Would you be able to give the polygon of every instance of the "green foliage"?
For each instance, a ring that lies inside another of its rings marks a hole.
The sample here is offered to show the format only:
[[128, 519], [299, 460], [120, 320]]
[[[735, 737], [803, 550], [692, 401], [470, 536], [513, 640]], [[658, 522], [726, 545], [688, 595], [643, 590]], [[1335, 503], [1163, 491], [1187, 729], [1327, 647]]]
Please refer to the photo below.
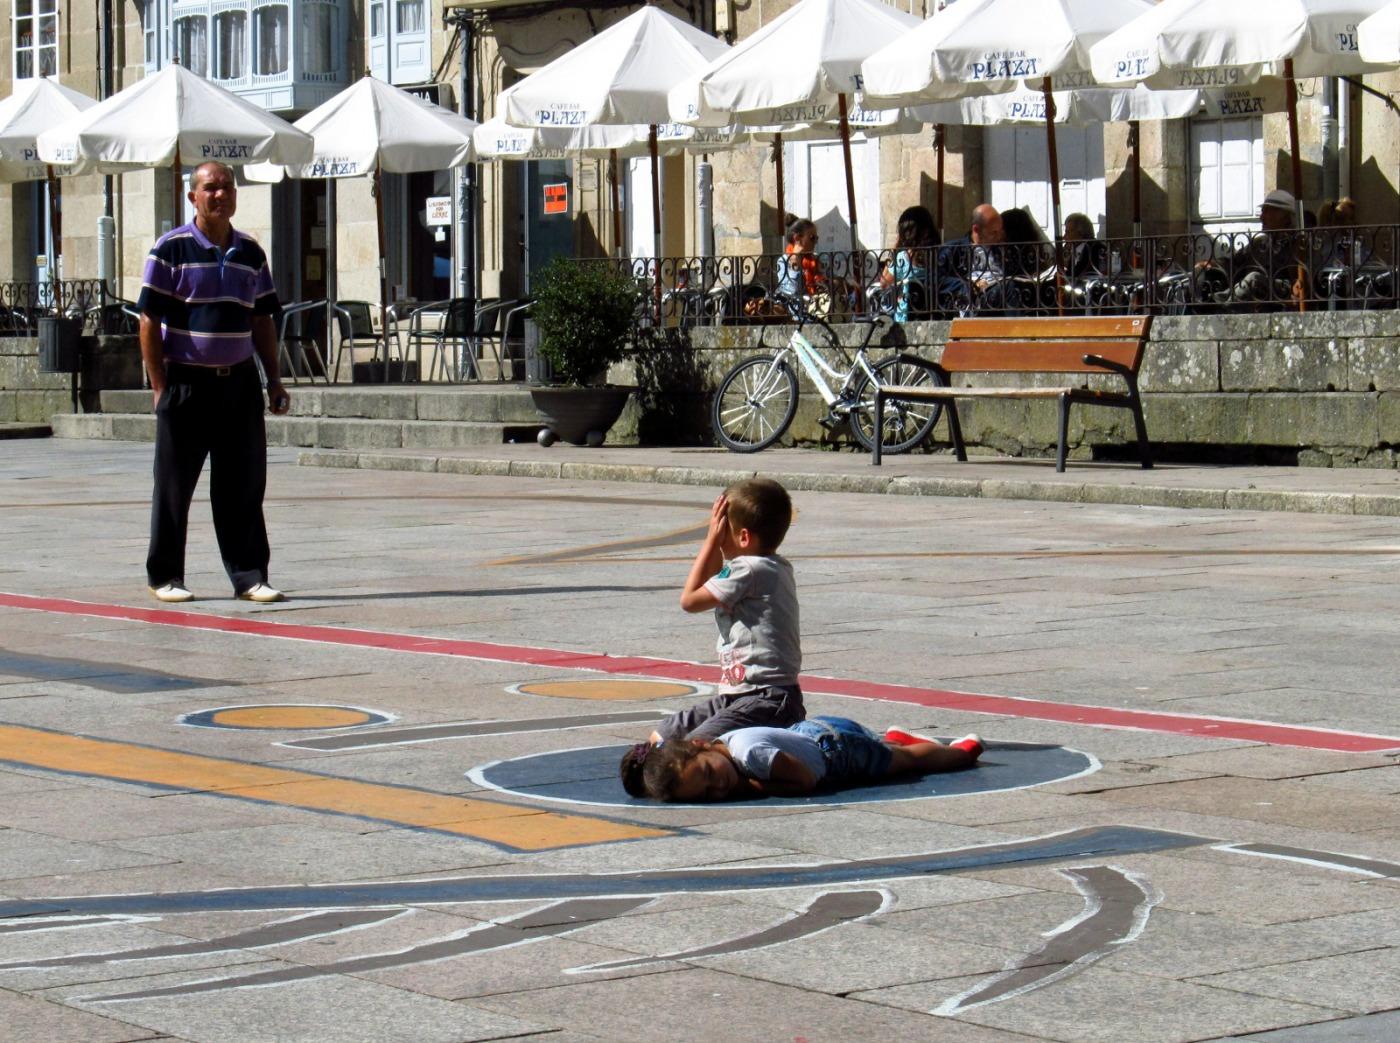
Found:
[[608, 366], [628, 356], [643, 294], [633, 277], [606, 263], [584, 263], [558, 257], [545, 267], [533, 284], [535, 302], [529, 312], [540, 332], [539, 351], [551, 364], [558, 379], [565, 384], [580, 385], [596, 382]]

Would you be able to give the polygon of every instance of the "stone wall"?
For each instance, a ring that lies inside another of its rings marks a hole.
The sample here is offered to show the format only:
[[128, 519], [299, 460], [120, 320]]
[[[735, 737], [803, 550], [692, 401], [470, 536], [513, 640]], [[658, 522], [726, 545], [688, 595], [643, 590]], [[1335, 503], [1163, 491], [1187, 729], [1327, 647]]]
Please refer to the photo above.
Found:
[[[1329, 466], [1395, 467], [1400, 446], [1400, 323], [1394, 310], [1155, 318], [1140, 377], [1149, 435], [1161, 459], [1271, 462]], [[963, 401], [958, 408], [969, 450], [1024, 456], [1052, 457], [1056, 442], [1056, 410], [1052, 401]], [[790, 326], [700, 328], [689, 335], [691, 357], [682, 369], [704, 373], [713, 386], [737, 359], [785, 343]], [[1133, 458], [1131, 419], [1125, 410], [1075, 406], [1070, 431], [1072, 459]], [[937, 361], [949, 324], [930, 321], [897, 327], [884, 337], [885, 351], [899, 347]], [[825, 408], [803, 375], [799, 413], [789, 436], [799, 444], [851, 444], [845, 433], [829, 434], [816, 423]], [[843, 345], [855, 346], [864, 335], [864, 326], [851, 324], [834, 327]], [[936, 448], [947, 448], [946, 421], [935, 429]], [[1024, 378], [1000, 373], [983, 383], [1002, 385]], [[1104, 386], [1122, 386], [1116, 378], [1105, 378]]]
[[[72, 412], [72, 380], [70, 374], [41, 372], [39, 364], [37, 338], [0, 337], [0, 423], [30, 423], [47, 424], [54, 414]], [[104, 390], [139, 388], [143, 385], [139, 341], [133, 336], [83, 337], [81, 344], [80, 405], [83, 412], [98, 410], [97, 391]]]

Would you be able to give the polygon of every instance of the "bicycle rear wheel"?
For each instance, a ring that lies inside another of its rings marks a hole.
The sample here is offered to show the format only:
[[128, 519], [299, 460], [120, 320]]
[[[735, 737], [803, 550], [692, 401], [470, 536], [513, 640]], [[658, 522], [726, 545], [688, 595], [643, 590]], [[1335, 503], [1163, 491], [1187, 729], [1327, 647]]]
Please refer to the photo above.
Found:
[[[882, 451], [891, 455], [906, 452], [924, 442], [941, 415], [943, 405], [938, 402], [914, 401], [888, 401], [884, 403]], [[875, 379], [882, 385], [915, 386], [944, 386], [944, 381], [936, 369], [926, 361], [908, 356], [894, 356], [880, 362], [874, 367]], [[875, 435], [874, 420], [874, 385], [867, 376], [857, 387], [850, 415], [850, 428], [857, 441], [868, 451], [873, 451]]]
[[714, 397], [712, 408], [712, 422], [716, 436], [723, 445], [734, 452], [756, 452], [773, 444], [785, 433], [795, 415], [798, 393], [797, 377], [791, 368], [771, 355], [759, 355], [741, 361], [725, 375]]

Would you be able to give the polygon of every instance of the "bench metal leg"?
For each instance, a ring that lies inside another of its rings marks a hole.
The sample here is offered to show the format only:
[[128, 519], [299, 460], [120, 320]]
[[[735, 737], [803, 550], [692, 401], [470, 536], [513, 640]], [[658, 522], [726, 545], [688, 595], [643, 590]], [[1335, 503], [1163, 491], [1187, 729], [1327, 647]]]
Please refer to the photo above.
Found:
[[884, 394], [878, 382], [875, 387], [873, 404], [874, 414], [874, 436], [872, 462], [872, 466], [880, 466], [882, 455]]
[[967, 456], [955, 401], [949, 397], [945, 402], [945, 411], [947, 416], [950, 438], [952, 442], [956, 459], [960, 462], [967, 462]]
[[1066, 468], [1068, 431], [1071, 400], [1067, 394], [1061, 394], [1059, 398], [1058, 444], [1056, 468], [1057, 472], [1064, 472]]
[[1153, 465], [1141, 402], [1134, 385], [1132, 388], [1131, 411], [1134, 421], [1140, 456], [1141, 465], [1142, 469], [1152, 469]]

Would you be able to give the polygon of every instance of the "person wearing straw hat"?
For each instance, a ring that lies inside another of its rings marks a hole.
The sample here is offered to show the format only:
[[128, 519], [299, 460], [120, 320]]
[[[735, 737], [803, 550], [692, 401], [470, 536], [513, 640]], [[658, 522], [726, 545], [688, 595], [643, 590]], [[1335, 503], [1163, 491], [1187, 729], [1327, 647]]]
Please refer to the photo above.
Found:
[[1287, 190], [1275, 189], [1265, 196], [1260, 206], [1261, 233], [1250, 235], [1247, 241], [1236, 248], [1224, 264], [1233, 281], [1230, 288], [1213, 294], [1216, 304], [1243, 302], [1282, 302], [1291, 298], [1298, 273], [1295, 215], [1297, 210], [1296, 198]]
[[183, 581], [189, 506], [206, 457], [210, 460], [210, 497], [218, 546], [236, 598], [261, 603], [283, 601], [284, 594], [267, 584], [270, 553], [263, 512], [266, 471], [266, 447], [261, 380], [253, 356], [258, 355], [267, 378], [267, 399], [273, 414], [286, 414], [291, 402], [280, 381], [275, 322], [281, 311], [263, 249], [250, 237], [232, 228], [238, 197], [233, 171], [220, 162], [205, 162], [192, 173], [190, 197], [196, 219], [162, 236], [147, 257], [139, 301], [141, 351], [155, 400], [156, 430], [151, 536], [146, 568], [150, 591], [161, 602], [187, 602], [194, 597]]

